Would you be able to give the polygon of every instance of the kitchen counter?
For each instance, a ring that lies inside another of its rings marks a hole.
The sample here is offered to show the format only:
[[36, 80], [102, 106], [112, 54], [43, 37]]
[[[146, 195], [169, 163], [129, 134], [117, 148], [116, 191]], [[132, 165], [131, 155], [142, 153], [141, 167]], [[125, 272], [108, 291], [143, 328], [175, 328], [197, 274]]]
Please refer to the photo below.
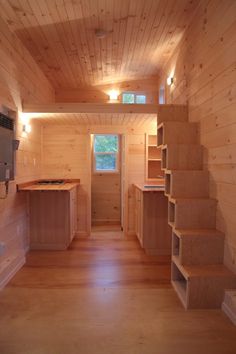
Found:
[[160, 188], [154, 187], [151, 186], [155, 186], [155, 184], [149, 185], [148, 189], [147, 187], [146, 189], [145, 186], [148, 186], [148, 184], [134, 184], [134, 186], [143, 192], [164, 192], [165, 188], [164, 183]]
[[78, 193], [77, 188], [79, 184], [79, 179], [41, 179], [17, 185], [17, 191], [29, 194], [27, 199], [29, 210], [30, 238], [30, 249], [59, 250], [65, 250], [70, 244], [77, 232], [78, 226]]
[[41, 180], [29, 182], [20, 184], [17, 185], [17, 190], [20, 191], [69, 191], [78, 186], [80, 181], [79, 179], [73, 180], [74, 179], [68, 180], [69, 179], [65, 180], [65, 183], [61, 184], [49, 185], [51, 184], [38, 184], [40, 181]]

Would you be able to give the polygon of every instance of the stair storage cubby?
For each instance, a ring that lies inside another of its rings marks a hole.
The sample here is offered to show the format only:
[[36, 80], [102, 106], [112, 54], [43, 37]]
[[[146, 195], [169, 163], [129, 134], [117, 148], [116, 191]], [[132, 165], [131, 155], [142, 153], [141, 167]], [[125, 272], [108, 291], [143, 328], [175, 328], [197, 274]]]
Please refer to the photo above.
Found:
[[176, 170], [171, 171], [165, 170], [166, 176], [166, 193], [172, 198], [204, 198], [208, 197], [209, 192], [208, 175], [208, 171], [200, 171], [202, 170], [192, 171], [189, 170], [185, 171], [174, 171]]
[[201, 145], [191, 144], [177, 144], [169, 143], [168, 146], [163, 144], [162, 149], [162, 161], [165, 156], [165, 162], [163, 161], [162, 168], [169, 170], [202, 170], [203, 149]]
[[174, 229], [172, 235], [172, 254], [179, 257], [179, 261], [181, 265], [206, 265], [223, 264], [223, 254], [222, 250], [224, 249], [224, 234], [217, 230], [213, 229], [190, 229], [184, 230], [178, 229]]
[[168, 122], [161, 123], [157, 128], [157, 138], [158, 146], [169, 144], [197, 144], [198, 142], [198, 127], [197, 123], [177, 122], [172, 122], [168, 121]]
[[163, 145], [163, 124], [162, 124], [158, 126], [157, 129], [157, 146], [160, 147]]
[[224, 296], [224, 289], [229, 288], [236, 287], [236, 276], [223, 265], [187, 266], [182, 266], [179, 262], [179, 258], [175, 256], [172, 256], [172, 283], [177, 293], [185, 308], [191, 309], [200, 308], [216, 308], [220, 307]]
[[170, 226], [173, 226], [175, 223], [175, 204], [169, 200], [168, 205], [168, 222]]
[[236, 275], [227, 269], [223, 264], [224, 242], [224, 235], [216, 229], [216, 212], [217, 200], [209, 198], [209, 179], [208, 172], [203, 170], [203, 148], [199, 142], [198, 133], [199, 123], [189, 123], [187, 117], [187, 108], [182, 105], [166, 105], [158, 109], [157, 143], [161, 150], [161, 156], [162, 162], [161, 167], [165, 174], [165, 194], [168, 198], [168, 222], [172, 229], [172, 271], [171, 277], [173, 286], [185, 308], [220, 308], [223, 300], [225, 288], [236, 288]]
[[165, 146], [163, 146], [161, 150], [161, 166], [162, 170], [165, 170], [166, 169], [167, 159], [167, 147]]
[[172, 255], [178, 256], [179, 258], [180, 252], [180, 239], [178, 235], [174, 232], [172, 234]]
[[187, 302], [187, 281], [174, 262], [172, 262], [171, 267], [171, 272], [172, 284], [178, 295], [184, 307], [186, 308]]
[[165, 172], [165, 194], [166, 196], [170, 196], [170, 181], [171, 177], [170, 173]]

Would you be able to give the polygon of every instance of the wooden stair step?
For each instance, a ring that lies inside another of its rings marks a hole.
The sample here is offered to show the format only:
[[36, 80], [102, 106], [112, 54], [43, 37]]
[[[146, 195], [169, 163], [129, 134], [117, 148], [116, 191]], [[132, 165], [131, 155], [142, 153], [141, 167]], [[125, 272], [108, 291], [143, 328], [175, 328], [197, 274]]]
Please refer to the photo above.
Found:
[[177, 199], [169, 198], [169, 206], [168, 204], [169, 212], [169, 221], [175, 228], [180, 229], [200, 229], [204, 228], [209, 229], [214, 229], [216, 221], [216, 205], [217, 203], [215, 199], [207, 198], [179, 198]]
[[175, 198], [201, 198], [208, 197], [209, 193], [209, 175], [208, 171], [198, 170], [192, 171], [186, 170], [188, 171], [165, 171], [165, 195]]
[[171, 105], [159, 105], [158, 108], [157, 118], [158, 124], [168, 121], [174, 121], [187, 122], [188, 120], [188, 107], [185, 105], [173, 105], [169, 104]]
[[179, 257], [180, 264], [185, 265], [203, 265], [220, 264], [223, 262], [224, 244], [224, 234], [216, 229], [188, 229], [184, 230], [178, 229], [173, 229], [172, 240], [172, 254]]
[[198, 123], [180, 122], [165, 122], [160, 124], [159, 124], [157, 128], [157, 140], [158, 146], [167, 145], [172, 143], [173, 144], [199, 144]]
[[202, 163], [203, 157], [203, 148], [201, 145], [187, 144], [178, 144], [168, 143], [168, 145], [163, 145], [161, 155], [162, 153], [162, 169], [173, 170], [202, 170], [203, 162]]
[[172, 283], [185, 308], [217, 308], [221, 307], [224, 295], [224, 288], [236, 288], [236, 275], [223, 265], [204, 265], [196, 266], [198, 265], [185, 266], [181, 265], [178, 257], [172, 255]]

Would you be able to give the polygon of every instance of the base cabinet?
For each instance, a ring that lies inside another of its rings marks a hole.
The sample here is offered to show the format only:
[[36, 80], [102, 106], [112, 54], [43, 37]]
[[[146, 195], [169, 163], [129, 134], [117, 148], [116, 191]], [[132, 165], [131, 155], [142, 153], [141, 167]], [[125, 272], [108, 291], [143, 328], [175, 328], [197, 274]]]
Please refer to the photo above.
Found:
[[148, 254], [167, 255], [171, 255], [171, 228], [168, 224], [168, 200], [165, 196], [163, 191], [143, 191], [139, 188], [135, 186], [135, 232], [139, 240], [140, 244], [145, 250]]
[[30, 223], [30, 249], [38, 249], [59, 250], [66, 249], [69, 245], [77, 231], [77, 188], [74, 188], [68, 191], [33, 191], [29, 193]]

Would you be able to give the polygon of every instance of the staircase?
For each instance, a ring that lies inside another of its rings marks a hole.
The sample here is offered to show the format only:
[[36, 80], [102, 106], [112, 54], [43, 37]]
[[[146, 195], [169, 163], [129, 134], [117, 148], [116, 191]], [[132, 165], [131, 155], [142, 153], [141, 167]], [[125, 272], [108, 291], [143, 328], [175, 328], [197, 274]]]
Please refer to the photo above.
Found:
[[195, 308], [221, 308], [225, 289], [236, 288], [236, 275], [229, 270], [223, 265], [224, 235], [216, 229], [216, 213], [217, 201], [209, 197], [209, 180], [208, 171], [203, 170], [202, 151], [203, 149], [199, 142], [198, 123], [189, 123], [187, 107], [182, 105], [159, 105], [157, 135], [158, 147], [162, 148], [162, 168], [165, 173], [165, 194], [168, 198], [168, 220], [172, 230], [172, 284], [182, 303], [186, 309]]

